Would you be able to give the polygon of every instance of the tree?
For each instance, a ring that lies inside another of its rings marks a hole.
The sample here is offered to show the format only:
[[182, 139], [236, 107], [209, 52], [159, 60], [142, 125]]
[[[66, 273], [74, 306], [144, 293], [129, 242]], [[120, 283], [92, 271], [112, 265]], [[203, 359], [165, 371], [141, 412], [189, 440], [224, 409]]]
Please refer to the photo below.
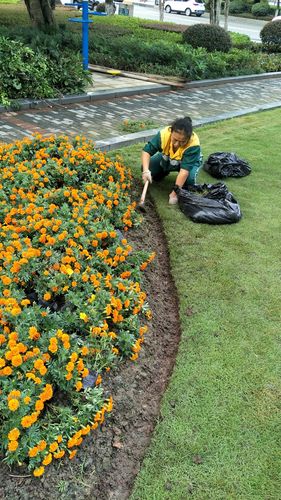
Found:
[[220, 19], [221, 1], [222, 0], [210, 0], [210, 24], [217, 25], [219, 26]]
[[224, 27], [225, 31], [228, 31], [228, 18], [229, 12], [230, 0], [225, 0], [224, 7]]
[[[42, 30], [47, 28], [56, 29], [56, 23], [52, 8], [49, 0], [24, 0], [31, 22], [33, 26]], [[53, 0], [51, 0], [53, 7], [54, 5]]]

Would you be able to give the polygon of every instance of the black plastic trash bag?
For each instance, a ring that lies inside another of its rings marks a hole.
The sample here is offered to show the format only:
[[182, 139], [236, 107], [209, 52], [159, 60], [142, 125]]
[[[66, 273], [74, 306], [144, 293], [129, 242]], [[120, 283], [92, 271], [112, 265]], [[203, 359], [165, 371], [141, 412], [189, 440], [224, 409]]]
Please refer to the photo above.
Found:
[[229, 192], [225, 184], [219, 182], [215, 184], [206, 184], [191, 186], [187, 189], [178, 188], [177, 193], [179, 206], [182, 212], [192, 220], [192, 221], [211, 224], [228, 224], [238, 222], [242, 216], [239, 205], [233, 196], [231, 192]]
[[221, 152], [217, 152], [210, 155], [203, 165], [203, 169], [211, 175], [216, 178], [220, 179], [228, 177], [242, 177], [250, 174], [251, 168], [247, 162], [241, 159], [234, 153]]

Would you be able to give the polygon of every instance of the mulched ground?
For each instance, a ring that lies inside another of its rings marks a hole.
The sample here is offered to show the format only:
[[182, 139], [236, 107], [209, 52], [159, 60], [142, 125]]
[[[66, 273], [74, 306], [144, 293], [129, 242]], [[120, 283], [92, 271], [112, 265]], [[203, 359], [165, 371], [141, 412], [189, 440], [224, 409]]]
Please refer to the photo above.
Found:
[[180, 334], [177, 297], [176, 290], [170, 273], [169, 260], [164, 234], [154, 206], [149, 199], [143, 224], [139, 229], [132, 231], [130, 238], [135, 248], [146, 248], [157, 252], [157, 257], [145, 272], [145, 282], [143, 287], [147, 293], [147, 299], [154, 314], [139, 359], [135, 362], [128, 361], [112, 374], [106, 385], [106, 389], [112, 394], [114, 401], [114, 410], [100, 429], [87, 436], [77, 455], [72, 461], [61, 460], [47, 467], [44, 475], [40, 478], [36, 479], [24, 471], [22, 467], [10, 469], [1, 463], [0, 476], [0, 500], [29, 500], [36, 496], [37, 500], [85, 500], [124, 500], [129, 498], [135, 478], [139, 471], [159, 415], [159, 408], [162, 395], [167, 385], [175, 360]]

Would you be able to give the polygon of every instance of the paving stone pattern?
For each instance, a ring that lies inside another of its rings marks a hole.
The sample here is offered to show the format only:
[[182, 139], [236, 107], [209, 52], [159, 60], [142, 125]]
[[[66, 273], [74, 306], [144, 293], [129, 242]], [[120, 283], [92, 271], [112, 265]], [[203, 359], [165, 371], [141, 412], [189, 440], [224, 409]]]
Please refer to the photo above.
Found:
[[252, 81], [227, 83], [207, 88], [201, 87], [158, 93], [151, 91], [147, 94], [116, 98], [112, 101], [104, 100], [66, 105], [56, 105], [40, 109], [24, 110], [16, 112], [8, 111], [0, 114], [0, 142], [9, 143], [13, 141], [38, 132], [45, 136], [50, 134], [83, 135], [96, 141], [113, 138], [124, 134], [120, 127], [124, 119], [139, 120], [153, 120], [159, 127], [171, 122], [176, 117], [187, 115], [191, 116], [194, 122], [200, 119], [207, 119], [226, 114], [235, 114], [239, 111], [272, 104], [281, 105], [281, 77]]

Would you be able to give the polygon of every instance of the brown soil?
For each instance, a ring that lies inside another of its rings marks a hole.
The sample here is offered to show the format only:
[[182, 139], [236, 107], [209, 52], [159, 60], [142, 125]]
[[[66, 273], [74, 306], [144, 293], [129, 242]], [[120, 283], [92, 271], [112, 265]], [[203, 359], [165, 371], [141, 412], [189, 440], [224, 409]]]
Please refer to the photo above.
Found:
[[135, 248], [141, 247], [156, 251], [158, 256], [146, 271], [144, 285], [153, 316], [139, 359], [135, 362], [126, 362], [112, 374], [106, 385], [106, 389], [112, 394], [114, 401], [114, 409], [101, 428], [88, 435], [73, 461], [61, 460], [47, 467], [44, 475], [37, 479], [25, 472], [22, 467], [10, 470], [6, 465], [1, 464], [0, 475], [0, 499], [11, 500], [29, 500], [35, 497], [39, 500], [75, 499], [102, 500], [123, 500], [128, 499], [152, 435], [153, 430], [159, 416], [159, 409], [162, 395], [166, 387], [173, 367], [178, 345], [180, 332], [176, 289], [172, 280], [169, 265], [169, 258], [162, 228], [154, 207], [149, 199], [147, 209], [141, 228], [133, 231], [131, 237]]

